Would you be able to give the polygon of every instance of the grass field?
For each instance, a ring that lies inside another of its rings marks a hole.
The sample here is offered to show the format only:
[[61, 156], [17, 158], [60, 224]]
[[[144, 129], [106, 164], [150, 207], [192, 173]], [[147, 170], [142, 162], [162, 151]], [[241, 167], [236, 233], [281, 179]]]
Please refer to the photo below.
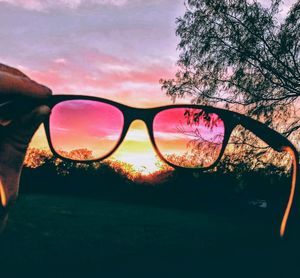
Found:
[[289, 277], [299, 277], [300, 241], [294, 233], [282, 241], [278, 236], [278, 229], [269, 215], [261, 213], [249, 214], [227, 212], [219, 213], [199, 210], [167, 208], [118, 202], [51, 195], [22, 194], [10, 214], [7, 227], [0, 238], [1, 248], [0, 260], [1, 274], [10, 274], [6, 277], [122, 277], [261, 277]]

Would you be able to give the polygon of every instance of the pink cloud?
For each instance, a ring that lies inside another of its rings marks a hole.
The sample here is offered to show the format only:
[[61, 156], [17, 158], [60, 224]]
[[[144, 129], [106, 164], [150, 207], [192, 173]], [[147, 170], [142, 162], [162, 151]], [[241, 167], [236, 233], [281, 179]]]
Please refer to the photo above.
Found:
[[75, 57], [59, 57], [43, 65], [43, 67], [38, 69], [19, 67], [21, 69], [33, 79], [48, 86], [57, 94], [85, 94], [108, 98], [132, 105], [141, 106], [152, 106], [162, 104], [170, 103], [170, 99], [166, 97], [164, 92], [162, 92], [159, 82], [160, 78], [169, 78], [173, 76], [176, 68], [172, 61], [133, 61], [119, 58], [93, 50], [80, 53]]
[[67, 60], [64, 58], [58, 58], [54, 60], [54, 63], [62, 65], [66, 65], [67, 64]]

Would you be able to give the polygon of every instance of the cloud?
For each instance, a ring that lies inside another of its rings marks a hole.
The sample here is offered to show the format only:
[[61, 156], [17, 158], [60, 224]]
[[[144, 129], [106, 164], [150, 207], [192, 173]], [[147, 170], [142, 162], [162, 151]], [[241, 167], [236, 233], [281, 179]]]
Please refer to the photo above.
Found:
[[160, 61], [156, 60], [148, 61], [134, 61], [110, 55], [94, 50], [86, 50], [76, 53], [79, 55], [65, 57], [61, 56], [44, 63], [42, 67], [36, 68], [26, 67], [19, 64], [18, 68], [37, 81], [46, 85], [53, 89], [54, 93], [79, 94], [84, 94], [100, 96], [109, 98], [126, 103], [130, 105], [134, 101], [135, 104], [146, 106], [154, 106], [160, 103], [170, 103], [170, 99], [161, 90], [159, 82], [160, 78], [169, 78], [175, 75], [175, 65], [170, 61], [161, 59]]
[[118, 6], [122, 6], [128, 3], [129, 0], [58, 0], [54, 1], [50, 0], [0, 0], [0, 3], [6, 3], [22, 8], [30, 10], [41, 11], [45, 11], [53, 9], [61, 8], [66, 9], [77, 9], [83, 6], [94, 5], [105, 5]]
[[64, 58], [58, 58], [54, 60], [54, 63], [58, 64], [65, 65], [67, 64], [67, 60]]

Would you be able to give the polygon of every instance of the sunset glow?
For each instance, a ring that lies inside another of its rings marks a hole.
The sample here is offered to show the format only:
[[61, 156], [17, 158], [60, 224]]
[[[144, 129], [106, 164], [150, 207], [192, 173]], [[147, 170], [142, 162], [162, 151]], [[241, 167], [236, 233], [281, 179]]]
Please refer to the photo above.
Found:
[[[113, 155], [109, 159], [122, 161], [126, 163], [131, 164], [135, 170], [145, 175], [150, 174], [159, 170], [164, 163], [159, 159], [150, 141], [146, 127], [144, 123], [140, 121], [134, 121], [130, 127], [125, 139], [121, 145]], [[32, 141], [30, 146], [41, 149], [49, 150], [48, 144], [46, 139], [45, 132], [43, 126], [41, 126], [35, 135]]]
[[134, 169], [146, 175], [157, 171], [161, 169], [161, 165], [162, 163], [158, 157], [150, 141], [146, 127], [144, 123], [140, 121], [134, 121], [131, 126], [123, 143], [113, 156], [115, 159], [126, 162], [133, 165]]

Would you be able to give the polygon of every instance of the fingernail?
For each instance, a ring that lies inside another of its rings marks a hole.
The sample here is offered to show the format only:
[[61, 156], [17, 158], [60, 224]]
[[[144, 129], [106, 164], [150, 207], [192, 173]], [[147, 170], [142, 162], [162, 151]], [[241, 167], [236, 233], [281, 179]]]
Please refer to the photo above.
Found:
[[36, 83], [37, 85], [43, 89], [45, 97], [46, 96], [47, 97], [52, 95], [52, 90], [46, 86], [38, 83]]
[[12, 121], [11, 119], [0, 119], [0, 126], [5, 127], [9, 125]]
[[43, 92], [43, 95], [47, 97], [51, 96], [52, 94], [52, 90], [46, 86], [35, 81], [34, 80], [30, 80], [33, 84], [37, 85], [39, 88], [40, 90], [42, 87]]
[[38, 113], [40, 117], [44, 117], [50, 114], [51, 113], [51, 109], [47, 106], [45, 105], [43, 105], [39, 107], [37, 111], [37, 113]]
[[47, 90], [46, 91], [47, 96], [51, 96], [53, 93], [51, 89], [45, 86], [43, 87]]

